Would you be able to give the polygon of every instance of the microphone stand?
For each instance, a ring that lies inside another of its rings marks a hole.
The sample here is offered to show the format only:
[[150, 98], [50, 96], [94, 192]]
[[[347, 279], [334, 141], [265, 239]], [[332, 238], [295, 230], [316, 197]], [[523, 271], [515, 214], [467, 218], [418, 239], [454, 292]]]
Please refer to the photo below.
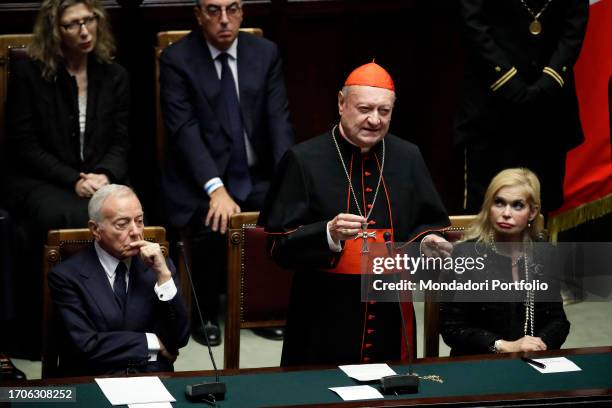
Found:
[[[215, 381], [189, 385], [186, 386], [185, 390], [186, 398], [193, 402], [199, 402], [203, 401], [215, 406], [217, 401], [225, 399], [226, 388], [226, 384], [219, 381], [219, 374], [209, 341], [207, 332], [204, 329], [204, 333], [209, 354], [215, 374]], [[183, 242], [179, 241], [177, 245], [182, 255], [183, 261], [187, 274], [201, 325], [204, 327], [204, 322], [193, 282], [189, 264]]]
[[[390, 394], [393, 393], [397, 395], [401, 393], [407, 394], [418, 393], [419, 387], [419, 377], [413, 374], [412, 367], [412, 354], [411, 345], [409, 344], [407, 331], [405, 321], [404, 312], [401, 303], [399, 292], [396, 292], [397, 298], [397, 304], [400, 312], [400, 316], [403, 336], [408, 354], [408, 374], [402, 374], [386, 376], [380, 379], [380, 384], [382, 392], [386, 394]], [[383, 235], [388, 256], [391, 258], [393, 257], [393, 251], [391, 239], [391, 234], [386, 231]], [[397, 283], [397, 279], [394, 273], [393, 275], [395, 283]]]

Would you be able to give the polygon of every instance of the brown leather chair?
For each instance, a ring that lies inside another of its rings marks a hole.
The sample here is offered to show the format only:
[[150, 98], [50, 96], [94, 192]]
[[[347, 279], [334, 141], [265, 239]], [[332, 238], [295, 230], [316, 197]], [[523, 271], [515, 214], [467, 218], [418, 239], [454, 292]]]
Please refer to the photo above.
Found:
[[230, 226], [227, 235], [228, 276], [227, 285], [227, 313], [225, 329], [225, 341], [224, 352], [225, 368], [238, 368], [240, 353], [240, 329], [284, 326], [288, 307], [292, 273], [277, 266], [271, 258], [266, 247], [266, 235], [261, 227], [256, 227], [259, 212], [247, 212], [234, 215], [230, 218]]
[[5, 140], [5, 107], [7, 90], [8, 78], [10, 71], [10, 63], [15, 60], [28, 58], [27, 47], [32, 42], [32, 34], [9, 34], [5, 35], [0, 35], [0, 147]]
[[[57, 321], [58, 317], [55, 312], [55, 308], [51, 298], [48, 283], [48, 274], [56, 265], [87, 246], [93, 242], [93, 237], [89, 229], [65, 229], [49, 231], [44, 251], [43, 288], [43, 341], [42, 364], [42, 378], [56, 377], [60, 374], [58, 369], [59, 349], [57, 329], [62, 326]], [[166, 238], [165, 228], [152, 226], [144, 228], [144, 239], [161, 245], [165, 258], [169, 256], [169, 247]]]

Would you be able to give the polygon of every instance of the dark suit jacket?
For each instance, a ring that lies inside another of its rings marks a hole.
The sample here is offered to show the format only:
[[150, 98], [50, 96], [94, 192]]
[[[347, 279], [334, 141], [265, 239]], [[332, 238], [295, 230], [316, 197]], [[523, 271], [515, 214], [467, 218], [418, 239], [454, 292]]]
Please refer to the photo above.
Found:
[[[172, 300], [165, 302], [159, 301], [153, 289], [156, 282], [155, 272], [146, 266], [139, 257], [132, 257], [125, 315], [121, 311], [107, 277], [92, 245], [58, 265], [49, 275], [49, 284], [53, 301], [57, 307], [68, 338], [60, 356], [60, 370], [67, 375], [87, 375], [119, 372], [128, 369], [139, 371], [168, 371], [173, 369], [172, 364], [162, 360], [160, 355], [157, 363], [148, 363], [148, 350], [145, 332], [155, 333], [169, 350], [176, 351], [188, 343], [189, 329], [186, 310], [179, 292]], [[179, 286], [173, 265], [168, 261], [177, 287]]]
[[[220, 82], [209, 49], [201, 32], [194, 31], [165, 50], [160, 59], [160, 80], [162, 109], [168, 136], [168, 155], [162, 182], [167, 199], [171, 222], [177, 226], [184, 226], [198, 209], [206, 210], [208, 206], [208, 197], [203, 188], [204, 184], [213, 177], [224, 177], [231, 152], [231, 142], [228, 119], [220, 100]], [[251, 144], [258, 158], [258, 173], [265, 178], [269, 179], [282, 155], [293, 144], [293, 132], [289, 123], [288, 104], [278, 49], [271, 41], [240, 32], [238, 39], [237, 58], [240, 101], [244, 125]]]
[[[552, 1], [541, 15], [542, 32], [535, 37], [528, 30], [533, 18], [519, 0], [460, 0], [467, 50], [463, 95], [455, 123], [455, 140], [457, 144], [467, 142], [486, 145], [487, 139], [498, 137], [510, 125], [519, 126], [518, 132], [513, 129], [510, 133], [519, 134], [530, 143], [538, 139], [527, 131], [535, 125], [544, 124], [536, 132], [546, 145], [556, 145], [564, 152], [584, 141], [579, 119], [573, 71], [573, 67], [578, 57], [584, 37], [588, 18], [589, 2], [585, 0]], [[511, 96], [522, 86], [537, 84], [544, 91], [535, 94], [528, 103], [514, 101]], [[519, 72], [496, 91], [491, 91], [490, 87], [514, 66]], [[563, 88], [541, 70], [547, 66], [555, 70], [565, 82]], [[546, 0], [534, 0], [525, 2], [537, 13], [546, 4]], [[505, 114], [510, 118], [510, 123], [504, 122]], [[528, 117], [527, 113], [533, 113], [536, 118]]]
[[11, 193], [20, 196], [43, 182], [73, 190], [81, 172], [105, 173], [112, 182], [125, 182], [127, 171], [129, 90], [127, 73], [120, 65], [99, 63], [92, 56], [88, 63], [88, 91], [84, 159], [80, 160], [79, 147], [78, 99], [76, 80], [60, 65], [56, 79], [51, 81], [43, 79], [41, 63], [31, 60], [19, 61], [12, 66], [8, 87], [6, 119], [9, 144], [8, 150], [12, 159]]

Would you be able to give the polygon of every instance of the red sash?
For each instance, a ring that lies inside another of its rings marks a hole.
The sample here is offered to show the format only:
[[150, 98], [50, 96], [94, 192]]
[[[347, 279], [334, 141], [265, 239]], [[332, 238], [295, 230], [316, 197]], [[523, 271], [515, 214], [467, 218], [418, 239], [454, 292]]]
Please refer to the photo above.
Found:
[[[361, 262], [366, 262], [368, 259], [368, 254], [362, 254], [361, 251], [363, 243], [363, 238], [357, 237], [346, 241], [340, 259], [335, 268], [328, 270], [332, 273], [360, 275], [365, 271], [361, 270], [366, 266]], [[384, 243], [384, 233], [387, 232], [393, 233], [391, 229], [367, 229], [368, 233], [372, 232], [376, 233], [375, 237], [369, 237], [367, 241], [371, 251], [372, 251], [371, 246], [374, 243]], [[371, 268], [367, 268], [367, 274], [371, 273]], [[376, 256], [386, 256], [386, 253], [382, 253]]]

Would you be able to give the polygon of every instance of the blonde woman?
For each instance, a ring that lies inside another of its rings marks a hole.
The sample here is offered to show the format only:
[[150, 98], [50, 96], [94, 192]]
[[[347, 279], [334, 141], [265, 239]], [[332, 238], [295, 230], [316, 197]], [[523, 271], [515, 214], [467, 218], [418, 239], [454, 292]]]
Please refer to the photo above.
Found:
[[[550, 248], [544, 244], [534, 244], [543, 229], [538, 217], [541, 206], [539, 180], [533, 172], [524, 168], [514, 168], [501, 171], [492, 180], [485, 194], [484, 203], [475, 223], [466, 231], [465, 242], [458, 245], [453, 252], [454, 257], [480, 257], [485, 260], [483, 270], [457, 275], [459, 280], [474, 279], [481, 282], [485, 277], [490, 282], [494, 279], [507, 283], [540, 280], [550, 285], [545, 297], [540, 303], [534, 291], [517, 291], [515, 296], [525, 296], [523, 301], [479, 302], [477, 298], [469, 302], [446, 302], [441, 305], [441, 332], [444, 340], [451, 348], [451, 355], [476, 354], [491, 352], [527, 352], [560, 348], [567, 336], [570, 325], [566, 318], [555, 281], [551, 276], [555, 272]], [[472, 294], [478, 296], [478, 291]]]

